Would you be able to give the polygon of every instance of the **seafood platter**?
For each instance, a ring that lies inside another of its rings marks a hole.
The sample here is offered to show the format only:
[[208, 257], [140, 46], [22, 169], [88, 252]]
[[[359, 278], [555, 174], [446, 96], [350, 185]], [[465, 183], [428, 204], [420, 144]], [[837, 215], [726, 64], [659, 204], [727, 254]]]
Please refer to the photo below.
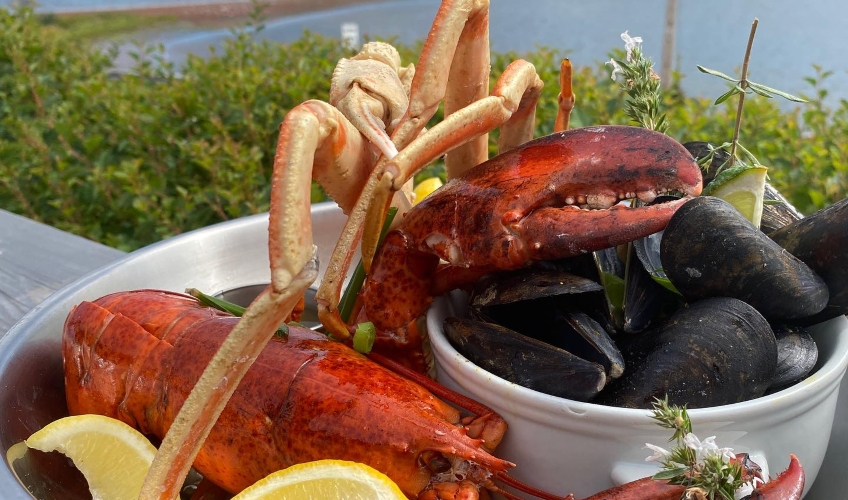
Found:
[[[707, 181], [695, 147], [646, 128], [606, 125], [567, 129], [573, 102], [564, 61], [556, 133], [533, 139], [535, 105], [543, 84], [531, 63], [514, 60], [489, 92], [488, 1], [443, 1], [416, 65], [404, 66], [390, 44], [368, 43], [357, 56], [338, 62], [328, 102], [310, 100], [291, 109], [282, 122], [274, 164], [270, 212], [188, 233], [135, 252], [58, 292], [24, 318], [0, 342], [0, 440], [5, 451], [54, 420], [69, 414], [95, 413], [122, 420], [155, 439], [159, 448], [139, 498], [190, 498], [183, 481], [199, 474], [226, 499], [271, 473], [295, 464], [330, 458], [365, 463], [386, 474], [408, 498], [573, 498], [633, 500], [707, 498], [692, 484], [650, 478], [660, 466], [645, 462], [647, 442], [664, 446], [671, 434], [652, 419], [651, 407], [661, 400], [688, 407], [695, 433], [710, 437], [689, 448], [719, 450], [752, 484], [749, 499], [800, 500], [823, 471], [832, 485], [843, 479], [824, 458], [828, 448], [845, 451], [845, 437], [831, 438], [848, 349], [847, 200], [804, 218], [773, 191], [759, 228], [721, 197], [700, 195]], [[0, 472], [4, 498], [89, 499], [85, 480], [61, 455], [32, 454]], [[449, 183], [412, 207], [404, 192], [413, 174], [444, 155]], [[183, 291], [192, 288], [233, 300], [247, 297], [242, 318], [202, 305]], [[350, 311], [339, 305], [355, 261], [361, 260], [365, 279]], [[336, 203], [309, 205], [312, 180], [318, 181]], [[610, 301], [612, 276], [621, 277], [624, 309]], [[374, 325], [373, 343], [363, 350], [357, 339], [363, 324]], [[487, 133], [499, 127], [499, 154], [489, 159]], [[424, 129], [442, 102], [446, 119]], [[401, 209], [391, 228], [385, 218], [392, 204]], [[669, 453], [653, 445], [660, 459]]]

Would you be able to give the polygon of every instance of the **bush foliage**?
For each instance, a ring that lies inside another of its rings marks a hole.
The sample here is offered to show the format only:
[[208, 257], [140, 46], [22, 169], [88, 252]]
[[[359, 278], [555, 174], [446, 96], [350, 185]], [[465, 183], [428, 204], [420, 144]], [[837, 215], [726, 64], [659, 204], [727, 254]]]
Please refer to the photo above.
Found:
[[[353, 54], [337, 41], [308, 34], [287, 46], [254, 39], [250, 33], [255, 26], [234, 33], [221, 52], [206, 58], [190, 57], [185, 67], [177, 68], [163, 59], [159, 50], [139, 49], [133, 74], [118, 76], [109, 73], [118, 51], [97, 49], [39, 23], [31, 9], [0, 10], [0, 207], [115, 247], [130, 250], [194, 228], [267, 210], [272, 159], [279, 124], [288, 109], [310, 98], [327, 99], [334, 62]], [[785, 111], [767, 99], [748, 100], [742, 134], [745, 145], [770, 167], [771, 180], [801, 211], [810, 212], [845, 197], [848, 179], [848, 102], [833, 110], [824, 104], [826, 72], [820, 70], [809, 80], [811, 104]], [[663, 97], [671, 125], [670, 134], [680, 140], [705, 140], [719, 144], [731, 138], [735, 110], [730, 103], [714, 107], [709, 100], [684, 96], [676, 79]], [[572, 117], [572, 126], [628, 122], [622, 111], [622, 95], [602, 64], [576, 69], [574, 81], [578, 105]], [[537, 113], [537, 135], [551, 132], [556, 110], [557, 74], [562, 52], [546, 47], [527, 54], [493, 54], [493, 82], [510, 61], [522, 56], [535, 64], [546, 85]], [[399, 46], [404, 61], [414, 60], [420, 47]], [[315, 189], [314, 202], [323, 195]]]

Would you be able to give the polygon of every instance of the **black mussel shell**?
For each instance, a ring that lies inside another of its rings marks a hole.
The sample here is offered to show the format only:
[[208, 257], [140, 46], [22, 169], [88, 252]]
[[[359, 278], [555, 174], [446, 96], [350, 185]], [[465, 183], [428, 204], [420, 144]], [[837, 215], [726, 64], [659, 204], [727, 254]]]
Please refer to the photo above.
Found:
[[587, 401], [598, 393], [606, 383], [605, 370], [601, 365], [584, 360], [566, 351], [523, 335], [501, 326], [469, 319], [452, 317], [444, 321], [445, 331], [452, 345], [471, 362], [497, 376], [530, 389], [555, 396], [580, 401]]
[[618, 347], [605, 329], [589, 315], [573, 307], [565, 307], [554, 312], [555, 338], [549, 338], [548, 342], [586, 360], [600, 364], [605, 368], [608, 378], [613, 379], [620, 377], [624, 370], [624, 359]]
[[635, 408], [650, 408], [655, 399], [667, 397], [671, 404], [686, 405], [690, 408], [716, 406], [739, 402], [762, 396], [773, 380], [777, 356], [775, 337], [767, 321], [748, 304], [734, 298], [712, 298], [696, 302], [676, 312], [660, 327], [632, 338], [624, 351], [628, 368], [624, 375], [599, 395], [595, 402], [611, 405]]
[[673, 284], [689, 302], [709, 297], [729, 296], [745, 301], [753, 306], [769, 319], [788, 319], [808, 317], [821, 311], [828, 303], [828, 288], [822, 279], [805, 264], [768, 238], [727, 202], [715, 197], [701, 196], [688, 201], [673, 216], [664, 232], [661, 247], [661, 257], [664, 270]]
[[828, 304], [820, 313], [805, 320], [807, 324], [816, 323], [848, 313], [848, 197], [829, 207], [795, 222], [769, 235], [775, 242], [813, 269], [826, 283], [830, 292]]
[[610, 247], [592, 253], [598, 275], [598, 279], [604, 290], [604, 297], [611, 331], [618, 331], [622, 329], [624, 323], [623, 298], [625, 287], [625, 263], [619, 256], [617, 247]]
[[497, 273], [488, 275], [482, 278], [474, 285], [470, 299], [471, 306], [477, 308], [508, 304], [541, 298], [561, 295], [580, 294], [587, 292], [599, 292], [603, 289], [600, 284], [595, 281], [555, 268], [526, 268], [515, 271]]
[[771, 325], [777, 341], [777, 365], [774, 378], [769, 388], [769, 392], [775, 392], [794, 384], [804, 379], [816, 365], [818, 358], [818, 351], [817, 346], [813, 338], [803, 326], [780, 323]]
[[662, 236], [662, 231], [633, 242], [631, 253], [627, 263], [627, 271], [624, 304], [624, 321], [623, 330], [628, 333], [638, 333], [647, 329], [655, 322], [665, 316], [667, 312], [675, 310], [680, 304], [680, 297], [654, 279], [654, 274], [661, 279], [668, 280], [661, 268], [659, 247]]

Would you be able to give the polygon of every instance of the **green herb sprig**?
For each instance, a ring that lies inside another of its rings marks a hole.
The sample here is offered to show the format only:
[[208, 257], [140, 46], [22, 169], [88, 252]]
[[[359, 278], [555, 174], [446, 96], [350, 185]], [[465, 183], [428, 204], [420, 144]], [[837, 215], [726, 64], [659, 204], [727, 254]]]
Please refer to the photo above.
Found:
[[652, 417], [661, 427], [675, 431], [669, 441], [676, 444], [670, 451], [650, 444], [646, 446], [655, 453], [648, 460], [661, 462], [662, 470], [653, 476], [653, 479], [667, 481], [671, 484], [687, 486], [681, 499], [698, 498], [733, 500], [735, 492], [744, 485], [742, 465], [737, 461], [731, 459], [735, 456], [730, 448], [718, 448], [713, 437], [700, 441], [692, 432], [692, 424], [685, 406], [669, 405], [666, 399], [654, 401]]
[[[746, 94], [756, 94], [768, 98], [779, 96], [793, 102], [806, 103], [807, 100], [779, 90], [751, 81], [748, 77], [748, 70], [754, 38], [759, 20], [755, 18], [752, 23], [740, 77], [736, 79], [721, 72], [698, 65], [698, 70], [702, 72], [728, 81], [734, 86], [715, 100], [715, 106], [722, 103], [734, 96], [739, 96], [733, 136], [731, 142], [723, 144], [720, 148], [725, 149], [729, 146], [730, 155], [727, 166], [731, 166], [741, 160], [737, 154], [737, 150], [741, 150], [750, 163], [754, 165], [760, 165], [759, 161], [745, 148], [741, 144], [739, 140], [745, 98]], [[711, 157], [702, 161], [706, 162], [710, 161]], [[702, 165], [709, 165], [709, 163], [702, 163]]]
[[666, 115], [660, 112], [661, 93], [660, 88], [660, 78], [653, 70], [653, 64], [652, 60], [643, 56], [641, 45], [642, 41], [641, 37], [631, 37], [626, 30], [620, 37], [625, 42], [626, 60], [619, 60], [612, 58], [606, 63], [613, 68], [611, 79], [616, 80], [617, 73], [622, 73], [621, 89], [627, 96], [624, 108], [626, 115], [635, 123], [644, 128], [664, 133], [668, 131], [668, 123]]

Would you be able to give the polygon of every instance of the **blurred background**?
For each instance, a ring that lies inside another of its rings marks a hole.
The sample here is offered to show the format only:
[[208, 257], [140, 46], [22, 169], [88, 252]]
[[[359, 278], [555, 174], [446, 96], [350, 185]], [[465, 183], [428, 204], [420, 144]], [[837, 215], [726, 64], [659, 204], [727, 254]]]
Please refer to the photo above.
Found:
[[[267, 210], [269, 181], [278, 126], [288, 110], [307, 99], [327, 99], [332, 71], [339, 58], [352, 56], [364, 41], [378, 39], [396, 44], [405, 64], [416, 60], [439, 5], [439, 0], [278, 0], [246, 1], [184, 0], [45, 0], [23, 4], [18, 0], [0, 1], [0, 207], [123, 250], [130, 250], [191, 229]], [[716, 106], [713, 101], [732, 87], [727, 81], [697, 71], [698, 64], [738, 78], [753, 19], [760, 19], [748, 73], [749, 80], [808, 98], [805, 104], [751, 95], [746, 101], [740, 141], [769, 169], [769, 180], [805, 214], [844, 198], [848, 192], [848, 79], [841, 33], [848, 9], [841, 0], [817, 0], [801, 4], [789, 0], [643, 1], [492, 0], [490, 16], [493, 82], [508, 63], [520, 56], [533, 62], [546, 84], [537, 112], [537, 136], [551, 132], [555, 113], [559, 63], [564, 56], [572, 60], [577, 104], [571, 119], [572, 127], [605, 123], [627, 123], [621, 82], [612, 81], [605, 61], [624, 58], [623, 31], [643, 40], [643, 55], [652, 59], [663, 84], [662, 105], [671, 126], [668, 133], [682, 142], [697, 140], [719, 145], [731, 139], [737, 108], [736, 97]], [[418, 176], [444, 176], [439, 163]], [[327, 199], [318, 185], [314, 186], [313, 201]]]

